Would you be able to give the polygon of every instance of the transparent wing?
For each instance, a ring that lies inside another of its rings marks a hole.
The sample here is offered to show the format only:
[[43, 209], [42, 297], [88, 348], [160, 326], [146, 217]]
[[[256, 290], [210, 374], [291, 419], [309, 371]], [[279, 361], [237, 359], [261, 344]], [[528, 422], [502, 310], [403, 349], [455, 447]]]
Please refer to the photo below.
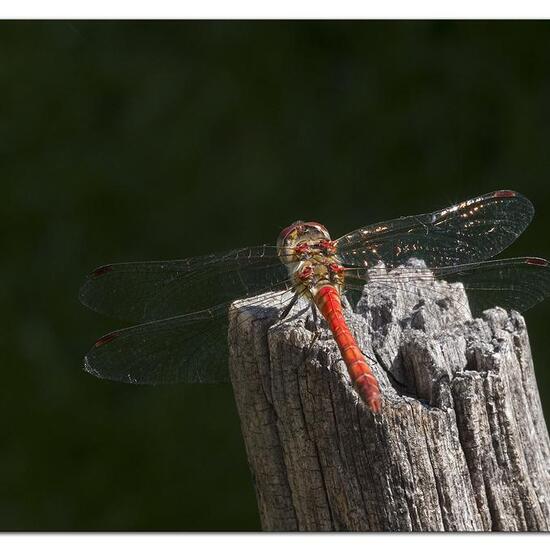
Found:
[[[84, 369], [94, 376], [111, 380], [137, 384], [161, 384], [182, 382], [189, 383], [212, 383], [228, 381], [227, 358], [228, 314], [229, 304], [220, 306], [199, 312], [147, 323], [110, 333], [98, 340], [86, 356], [84, 362]], [[247, 301], [247, 307], [263, 307], [262, 315], [267, 318], [275, 316], [278, 310], [273, 306], [274, 294], [268, 294]], [[293, 298], [293, 292], [283, 292], [278, 298], [277, 305], [283, 307]]]
[[512, 243], [530, 223], [534, 213], [534, 209], [530, 201], [515, 191], [496, 191], [432, 213], [400, 218], [364, 227], [346, 235], [337, 240], [337, 250], [344, 264], [372, 267], [382, 260], [387, 267], [394, 267], [413, 257], [424, 260], [429, 267], [444, 266], [469, 262], [475, 262], [493, 257]]
[[476, 315], [487, 309], [496, 306], [519, 311], [525, 311], [550, 296], [550, 269], [547, 260], [529, 257], [489, 261], [428, 269], [411, 268], [400, 273], [398, 278], [383, 271], [352, 268], [346, 270], [345, 287], [353, 291], [359, 291], [367, 281], [376, 292], [384, 292], [397, 285], [403, 292], [408, 289], [412, 292], [417, 288], [433, 286], [433, 280], [444, 280], [450, 283], [461, 282], [467, 293], [472, 314]]
[[279, 260], [275, 247], [265, 245], [257, 247], [237, 249], [221, 255], [211, 255], [181, 260], [167, 261], [121, 263], [103, 266], [93, 271], [87, 278], [81, 288], [79, 296], [82, 303], [93, 310], [119, 319], [138, 323], [166, 318], [209, 308], [218, 304], [253, 295], [260, 292], [279, 289], [281, 282], [287, 280], [287, 270]]

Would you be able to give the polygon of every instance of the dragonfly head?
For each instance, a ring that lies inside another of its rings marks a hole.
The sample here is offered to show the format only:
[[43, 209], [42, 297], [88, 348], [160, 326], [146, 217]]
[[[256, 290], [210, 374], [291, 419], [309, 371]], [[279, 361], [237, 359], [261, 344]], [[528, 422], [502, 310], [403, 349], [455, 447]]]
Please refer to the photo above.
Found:
[[311, 243], [317, 241], [330, 241], [330, 235], [325, 227], [321, 224], [317, 222], [306, 222], [299, 220], [282, 230], [277, 240], [277, 244], [279, 255], [284, 263], [289, 263], [282, 258], [291, 258], [293, 249], [299, 244], [305, 242]]

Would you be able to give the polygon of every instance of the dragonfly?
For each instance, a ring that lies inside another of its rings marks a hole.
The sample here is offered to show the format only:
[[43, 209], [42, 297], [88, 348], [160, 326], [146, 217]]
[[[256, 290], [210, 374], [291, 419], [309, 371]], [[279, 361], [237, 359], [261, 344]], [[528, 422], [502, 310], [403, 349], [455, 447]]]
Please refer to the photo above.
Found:
[[[98, 267], [87, 276], [79, 293], [81, 303], [95, 311], [132, 323], [130, 327], [112, 332], [98, 339], [84, 359], [84, 370], [100, 378], [134, 384], [213, 383], [230, 381], [227, 366], [229, 310], [234, 300], [247, 298], [247, 305], [266, 306], [275, 291], [281, 293], [281, 318], [289, 313], [299, 299], [305, 299], [325, 320], [339, 349], [356, 391], [373, 413], [380, 413], [383, 402], [379, 384], [345, 319], [343, 296], [361, 292], [366, 283], [376, 283], [377, 292], [389, 291], [395, 280], [390, 271], [414, 259], [421, 260], [424, 267], [406, 271], [406, 281], [417, 287], [435, 279], [462, 283], [467, 293], [471, 312], [475, 314], [496, 305], [523, 312], [550, 295], [549, 261], [536, 257], [492, 259], [516, 240], [534, 217], [533, 203], [516, 191], [498, 190], [431, 213], [403, 217], [362, 227], [334, 240], [324, 226], [317, 222], [298, 221], [283, 229], [275, 244], [240, 248], [228, 252], [178, 260], [116, 263]], [[386, 270], [374, 269], [382, 263]]]

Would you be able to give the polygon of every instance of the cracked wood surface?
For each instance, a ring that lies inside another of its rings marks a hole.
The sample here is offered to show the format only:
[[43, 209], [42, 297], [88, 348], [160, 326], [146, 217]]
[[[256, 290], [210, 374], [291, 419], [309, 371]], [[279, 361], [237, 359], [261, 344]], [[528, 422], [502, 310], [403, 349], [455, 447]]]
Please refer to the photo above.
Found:
[[230, 334], [230, 371], [263, 529], [279, 531], [489, 531], [550, 530], [550, 445], [537, 388], [525, 322], [520, 314], [495, 307], [473, 320], [462, 285], [432, 280], [418, 288], [398, 280], [405, 267], [390, 272], [394, 279], [391, 288], [367, 284], [355, 310], [345, 310], [350, 325], [380, 382], [384, 399], [381, 415], [373, 415], [355, 393], [335, 342], [323, 323], [317, 340], [311, 346], [314, 330], [307, 304], [298, 302], [287, 319], [279, 320], [281, 293], [274, 293], [267, 306], [258, 307], [243, 300], [232, 304]]

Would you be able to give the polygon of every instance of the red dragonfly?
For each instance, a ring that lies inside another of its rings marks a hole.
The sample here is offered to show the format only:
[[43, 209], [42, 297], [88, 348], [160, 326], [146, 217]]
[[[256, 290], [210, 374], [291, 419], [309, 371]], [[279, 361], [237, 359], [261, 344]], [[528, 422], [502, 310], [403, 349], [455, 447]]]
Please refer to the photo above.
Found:
[[267, 300], [265, 292], [282, 291], [283, 314], [288, 313], [299, 297], [304, 297], [322, 314], [331, 330], [356, 389], [373, 412], [381, 411], [380, 388], [343, 315], [341, 295], [360, 291], [367, 281], [378, 282], [382, 291], [393, 283], [385, 270], [371, 269], [381, 262], [390, 270], [414, 258], [424, 261], [425, 268], [416, 268], [407, 275], [414, 286], [433, 278], [464, 284], [473, 314], [496, 305], [522, 312], [550, 295], [550, 271], [547, 260], [533, 257], [487, 260], [501, 252], [519, 236], [531, 221], [535, 210], [530, 201], [517, 192], [505, 190], [493, 192], [432, 213], [400, 218], [363, 227], [333, 241], [324, 226], [316, 222], [296, 222], [282, 231], [276, 244], [237, 249], [220, 255], [210, 255], [180, 260], [122, 263], [100, 266], [88, 276], [80, 291], [80, 302], [94, 310], [138, 325], [107, 334], [97, 341], [85, 358], [84, 369], [99, 378], [139, 384], [228, 382], [227, 355], [228, 313], [230, 304], [238, 298], [251, 298], [246, 302], [261, 306]]

